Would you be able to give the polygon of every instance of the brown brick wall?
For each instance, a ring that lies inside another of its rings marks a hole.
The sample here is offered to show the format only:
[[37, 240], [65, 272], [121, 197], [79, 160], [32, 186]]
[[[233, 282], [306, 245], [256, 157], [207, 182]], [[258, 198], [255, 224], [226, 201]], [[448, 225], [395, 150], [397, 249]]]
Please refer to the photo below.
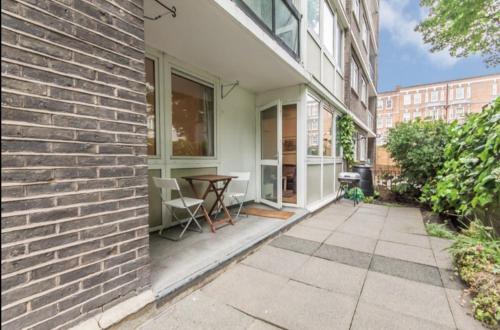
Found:
[[144, 32], [142, 0], [2, 0], [2, 236], [2, 326], [6, 329], [49, 329], [66, 328], [148, 288], [150, 284], [149, 275], [145, 99], [144, 76]]

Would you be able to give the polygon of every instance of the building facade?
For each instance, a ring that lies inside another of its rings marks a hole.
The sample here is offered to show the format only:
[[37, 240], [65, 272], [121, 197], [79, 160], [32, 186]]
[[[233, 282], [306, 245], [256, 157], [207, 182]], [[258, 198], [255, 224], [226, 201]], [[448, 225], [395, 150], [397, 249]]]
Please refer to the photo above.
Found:
[[386, 142], [387, 136], [390, 129], [400, 122], [408, 122], [416, 119], [425, 120], [443, 120], [447, 122], [457, 121], [462, 123], [468, 114], [481, 112], [484, 106], [488, 104], [499, 95], [500, 74], [493, 74], [484, 76], [472, 77], [455, 80], [405, 87], [397, 87], [395, 91], [391, 91], [380, 93], [377, 104], [377, 150], [376, 163], [380, 166], [393, 166], [394, 164], [389, 154], [383, 146]]
[[[252, 173], [247, 199], [279, 208], [286, 207], [315, 210], [334, 200], [337, 187], [336, 175], [346, 169], [337, 139], [336, 118], [351, 115], [356, 125], [356, 157], [358, 161], [374, 162], [378, 20], [378, 1], [354, 0], [148, 0], [117, 0], [41, 1], [2, 0], [2, 326], [6, 329], [66, 329], [91, 318], [107, 325], [102, 315], [117, 306], [144, 306], [174, 290], [160, 285], [151, 274], [152, 249], [150, 239], [158, 230], [178, 225], [161, 205], [160, 192], [152, 185], [152, 177], [177, 177], [184, 193], [189, 196], [189, 186], [180, 179], [185, 175], [245, 171]], [[122, 307], [120, 312], [132, 312], [134, 308]]]

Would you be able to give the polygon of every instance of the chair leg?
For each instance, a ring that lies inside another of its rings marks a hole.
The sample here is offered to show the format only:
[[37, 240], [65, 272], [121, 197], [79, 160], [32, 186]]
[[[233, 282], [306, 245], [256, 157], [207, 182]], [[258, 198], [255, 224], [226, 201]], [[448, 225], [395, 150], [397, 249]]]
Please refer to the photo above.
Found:
[[[235, 199], [239, 205], [239, 207], [237, 213], [236, 218], [239, 218], [240, 217], [240, 213], [242, 209], [244, 202], [244, 197], [240, 202], [236, 197]], [[247, 216], [246, 214], [245, 216]]]

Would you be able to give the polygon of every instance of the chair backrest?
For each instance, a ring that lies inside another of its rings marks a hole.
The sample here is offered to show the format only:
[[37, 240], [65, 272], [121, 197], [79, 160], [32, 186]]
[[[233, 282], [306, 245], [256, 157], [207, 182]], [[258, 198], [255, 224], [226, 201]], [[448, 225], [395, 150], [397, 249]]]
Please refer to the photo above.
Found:
[[231, 181], [249, 181], [250, 179], [250, 172], [230, 172], [228, 175], [238, 177], [234, 179]]
[[232, 180], [228, 188], [228, 192], [237, 193], [243, 193], [246, 195], [248, 188], [250, 180], [250, 172], [230, 172], [228, 175], [238, 177], [233, 179]]
[[161, 189], [180, 191], [180, 188], [175, 178], [163, 178], [153, 177], [154, 182], [156, 186], [157, 187]]

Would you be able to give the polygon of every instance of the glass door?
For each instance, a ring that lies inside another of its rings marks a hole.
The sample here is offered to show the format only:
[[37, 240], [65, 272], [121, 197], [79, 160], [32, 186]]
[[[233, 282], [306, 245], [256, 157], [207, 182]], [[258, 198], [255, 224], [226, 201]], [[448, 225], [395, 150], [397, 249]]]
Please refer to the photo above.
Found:
[[261, 108], [257, 111], [258, 133], [259, 138], [258, 145], [259, 145], [257, 159], [257, 172], [260, 178], [260, 193], [259, 200], [263, 203], [276, 208], [282, 208], [282, 147], [281, 143], [282, 137], [282, 109], [280, 101], [276, 101]]

